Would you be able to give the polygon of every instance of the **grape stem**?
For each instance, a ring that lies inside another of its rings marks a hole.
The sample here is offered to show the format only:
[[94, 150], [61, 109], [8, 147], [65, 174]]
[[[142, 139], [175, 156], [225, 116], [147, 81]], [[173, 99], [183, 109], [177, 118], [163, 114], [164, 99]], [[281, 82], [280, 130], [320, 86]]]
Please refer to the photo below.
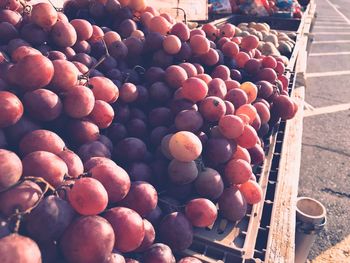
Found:
[[44, 184], [44, 188], [42, 189], [42, 193], [38, 199], [33, 206], [29, 208], [24, 211], [20, 211], [17, 207], [14, 213], [7, 218], [7, 221], [10, 222], [15, 218], [16, 219], [15, 226], [13, 231], [16, 233], [19, 231], [20, 224], [24, 215], [31, 213], [31, 211], [37, 207], [44, 197], [48, 190], [50, 190], [54, 192], [55, 190], [46, 180], [41, 177], [37, 177], [27, 176], [22, 179], [14, 185], [6, 189], [8, 190], [26, 181], [30, 181], [36, 183], [40, 186], [40, 184]]
[[104, 62], [106, 58], [110, 56], [105, 40], [104, 40], [102, 36], [100, 39], [102, 41], [105, 51], [105, 55], [102, 56], [97, 63], [92, 66], [88, 71], [83, 74], [78, 76], [78, 80], [84, 80], [87, 81], [83, 84], [86, 86], [88, 86], [89, 77], [92, 70], [96, 69], [100, 64]]
[[[188, 21], [187, 20], [187, 16], [186, 12], [183, 8], [177, 7], [171, 9], [176, 9], [178, 11], [179, 10], [181, 10], [183, 12], [184, 16], [184, 22], [187, 26]], [[177, 11], [177, 16], [179, 15]]]

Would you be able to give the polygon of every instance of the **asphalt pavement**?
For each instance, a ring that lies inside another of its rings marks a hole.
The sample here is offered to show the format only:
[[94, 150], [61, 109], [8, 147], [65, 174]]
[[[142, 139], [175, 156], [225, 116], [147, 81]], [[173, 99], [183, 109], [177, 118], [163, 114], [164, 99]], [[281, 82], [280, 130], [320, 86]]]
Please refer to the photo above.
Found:
[[[325, 108], [326, 113], [314, 110], [309, 116], [304, 118], [301, 168], [299, 186], [299, 196], [306, 196], [314, 198], [323, 203], [327, 210], [327, 224], [324, 230], [318, 236], [309, 256], [312, 262], [342, 263], [350, 262], [349, 240], [350, 232], [350, 107], [350, 0], [316, 0], [316, 20], [310, 37], [313, 41], [310, 48], [307, 67], [306, 94], [305, 101], [315, 109]], [[343, 253], [342, 257], [329, 257], [324, 261], [312, 260], [320, 257], [320, 255], [342, 241], [345, 246], [336, 253]]]

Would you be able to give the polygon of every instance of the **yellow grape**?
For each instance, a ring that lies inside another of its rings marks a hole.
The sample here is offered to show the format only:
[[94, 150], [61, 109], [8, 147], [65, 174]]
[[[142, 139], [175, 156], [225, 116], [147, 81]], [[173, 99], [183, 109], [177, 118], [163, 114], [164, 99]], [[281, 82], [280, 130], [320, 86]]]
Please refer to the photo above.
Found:
[[169, 142], [169, 149], [171, 154], [176, 160], [184, 162], [189, 162], [193, 161], [199, 157], [202, 151], [202, 146], [201, 142], [198, 137], [194, 134], [190, 132], [186, 131], [182, 131], [175, 133], [171, 138]]
[[255, 107], [250, 104], [244, 104], [237, 109], [235, 113], [236, 115], [243, 114], [244, 114], [248, 116], [250, 120], [249, 123], [252, 123], [256, 117], [257, 113], [257, 111]]
[[258, 91], [257, 87], [254, 83], [250, 82], [245, 82], [241, 84], [239, 88], [245, 91], [248, 97], [248, 103], [251, 103], [256, 100]]

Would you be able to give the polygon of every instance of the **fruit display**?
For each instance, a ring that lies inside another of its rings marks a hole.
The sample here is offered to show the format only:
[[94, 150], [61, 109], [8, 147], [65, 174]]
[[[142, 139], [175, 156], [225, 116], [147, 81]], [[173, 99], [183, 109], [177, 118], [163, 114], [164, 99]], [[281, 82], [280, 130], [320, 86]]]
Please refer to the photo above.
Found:
[[193, 257], [180, 258], [181, 252], [191, 246], [197, 228], [210, 227], [219, 216], [231, 221], [240, 221], [247, 212], [247, 207], [261, 202], [263, 197], [261, 186], [255, 180], [254, 167], [264, 162], [264, 147], [263, 139], [280, 119], [292, 119], [298, 110], [295, 102], [288, 95], [289, 79], [284, 75], [286, 58], [278, 54], [264, 55], [259, 48], [261, 44], [259, 37], [254, 34], [243, 34], [240, 28], [230, 24], [217, 27], [210, 24], [191, 30], [185, 23], [176, 21], [166, 13], [161, 14], [143, 0], [69, 0], [60, 13], [49, 3], [34, 4], [31, 8], [16, 1], [0, 1], [0, 262], [95, 263], [136, 262], [201, 262]]

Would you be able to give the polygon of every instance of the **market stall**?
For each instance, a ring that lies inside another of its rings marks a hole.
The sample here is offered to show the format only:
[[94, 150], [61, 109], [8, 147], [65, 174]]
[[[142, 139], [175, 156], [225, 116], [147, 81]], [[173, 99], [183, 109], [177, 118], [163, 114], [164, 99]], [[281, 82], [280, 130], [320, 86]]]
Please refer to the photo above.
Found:
[[125, 262], [190, 262], [294, 262], [295, 234], [295, 212], [300, 162], [304, 91], [304, 73], [306, 63], [308, 36], [315, 11], [314, 1], [291, 11], [291, 5], [265, 6], [266, 13], [253, 12], [252, 7], [243, 6], [239, 14], [213, 14], [213, 1], [150, 1], [150, 7], [143, 1], [92, 1], [72, 0], [65, 3], [62, 10], [47, 3], [36, 5], [27, 2], [5, 1], [0, 3], [0, 262], [106, 263]]

